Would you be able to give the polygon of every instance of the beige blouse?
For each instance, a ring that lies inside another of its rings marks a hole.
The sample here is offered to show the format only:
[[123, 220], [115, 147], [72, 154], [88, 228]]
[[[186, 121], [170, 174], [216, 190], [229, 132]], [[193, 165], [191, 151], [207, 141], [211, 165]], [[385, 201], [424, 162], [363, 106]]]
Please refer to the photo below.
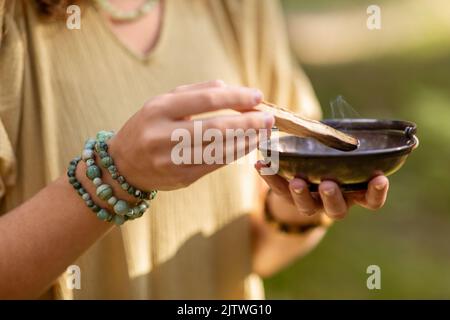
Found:
[[[320, 112], [309, 83], [305, 76], [291, 61], [279, 3], [271, 0], [166, 0], [161, 34], [156, 46], [149, 55], [141, 57], [131, 52], [118, 40], [88, 0], [82, 7], [81, 30], [68, 30], [65, 21], [46, 21], [39, 17], [30, 0], [0, 0], [0, 25], [2, 29], [0, 40], [0, 214], [4, 214], [32, 196], [47, 184], [65, 172], [68, 161], [81, 151], [84, 141], [101, 129], [118, 130], [131, 115], [139, 109], [148, 98], [168, 91], [179, 85], [220, 78], [231, 84], [252, 86], [262, 89], [267, 99], [282, 105], [296, 107], [307, 116], [317, 118]], [[160, 192], [146, 215], [110, 232], [74, 262], [81, 270], [81, 289], [68, 290], [63, 275], [54, 287], [53, 297], [68, 299], [123, 299], [221, 298], [225, 299], [262, 298], [263, 292], [259, 278], [252, 274], [249, 216], [257, 204], [256, 175], [250, 160], [238, 165], [232, 164], [205, 177], [187, 188], [169, 192]]]

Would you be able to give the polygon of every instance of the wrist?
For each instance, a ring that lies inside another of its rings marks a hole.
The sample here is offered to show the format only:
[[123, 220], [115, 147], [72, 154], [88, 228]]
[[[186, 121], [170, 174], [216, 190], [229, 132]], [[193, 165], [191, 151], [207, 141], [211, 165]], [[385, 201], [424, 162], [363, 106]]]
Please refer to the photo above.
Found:
[[312, 215], [308, 215], [300, 213], [290, 199], [284, 196], [269, 190], [266, 196], [266, 201], [265, 205], [266, 209], [276, 221], [282, 223], [295, 225], [310, 224], [317, 223], [321, 221], [321, 217], [323, 213], [319, 211]]

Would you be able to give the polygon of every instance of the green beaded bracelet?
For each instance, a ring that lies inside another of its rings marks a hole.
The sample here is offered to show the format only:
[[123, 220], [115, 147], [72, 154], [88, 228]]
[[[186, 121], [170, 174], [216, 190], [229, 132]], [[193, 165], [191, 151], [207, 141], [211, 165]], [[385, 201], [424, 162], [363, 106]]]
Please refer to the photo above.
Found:
[[[95, 154], [94, 150], [96, 149], [97, 141], [93, 139], [88, 139], [85, 144], [81, 157], [85, 162], [87, 166], [86, 175], [94, 184], [96, 188], [96, 195], [101, 199], [107, 202], [113, 209], [115, 216], [127, 217], [130, 220], [141, 217], [149, 207], [149, 205], [144, 199], [140, 199], [136, 205], [132, 207], [126, 201], [118, 199], [113, 196], [113, 191], [112, 187], [101, 180], [102, 172], [100, 168], [96, 165], [95, 158]], [[119, 222], [126, 222], [119, 220], [122, 218], [113, 218]]]
[[96, 204], [94, 202], [89, 194], [84, 189], [81, 184], [75, 176], [75, 171], [78, 164], [82, 157], [77, 157], [70, 161], [69, 168], [67, 173], [69, 178], [69, 182], [74, 188], [80, 196], [85, 202], [86, 206], [90, 208], [96, 215], [100, 219], [109, 222], [113, 221], [118, 225], [122, 224], [125, 220], [121, 223], [118, 223], [120, 219], [116, 219], [114, 215], [107, 210], [102, 208]]
[[118, 182], [123, 190], [129, 192], [127, 193], [131, 195], [140, 200], [153, 200], [156, 196], [158, 190], [146, 191], [142, 191], [130, 185], [123, 176], [119, 173], [117, 168], [114, 164], [113, 158], [109, 155], [107, 141], [113, 137], [114, 133], [110, 131], [99, 131], [97, 134], [94, 148], [97, 152], [100, 158], [101, 166], [108, 170], [112, 178]]

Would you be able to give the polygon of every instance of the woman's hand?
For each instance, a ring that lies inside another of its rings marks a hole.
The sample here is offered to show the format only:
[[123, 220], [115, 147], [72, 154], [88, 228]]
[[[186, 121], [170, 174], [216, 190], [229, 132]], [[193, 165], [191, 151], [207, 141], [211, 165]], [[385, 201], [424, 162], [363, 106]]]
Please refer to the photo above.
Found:
[[[202, 150], [202, 141], [197, 145], [194, 138], [194, 122], [190, 117], [198, 114], [226, 109], [232, 109], [244, 113], [232, 115], [223, 115], [195, 121], [201, 121], [202, 127], [201, 138], [205, 129], [221, 130], [224, 148], [223, 156], [230, 152], [240, 154], [237, 149], [242, 152], [242, 147], [235, 143], [230, 151], [227, 147], [225, 130], [232, 129], [270, 129], [274, 122], [273, 116], [264, 113], [255, 111], [247, 112], [262, 101], [262, 93], [258, 90], [249, 88], [227, 86], [221, 81], [210, 81], [212, 82], [181, 86], [169, 93], [158, 96], [150, 100], [134, 115], [130, 118], [110, 142], [109, 150], [119, 170], [131, 184], [143, 189], [171, 190], [187, 186], [206, 174], [224, 165], [222, 164], [205, 164], [202, 158], [202, 164], [175, 164], [172, 158], [172, 150], [180, 141], [172, 141], [172, 134], [177, 130], [181, 129], [189, 133], [192, 144], [190, 148], [192, 156], [196, 150]], [[248, 142], [244, 153], [252, 152]]]
[[[310, 193], [306, 182], [302, 179], [296, 178], [288, 182], [283, 178], [277, 175], [261, 175], [272, 190], [273, 196], [268, 201], [269, 209], [275, 217], [281, 221], [289, 223], [300, 223], [317, 219], [321, 214], [325, 214], [332, 219], [341, 219], [345, 217], [350, 207], [354, 204], [373, 210], [377, 210], [383, 206], [386, 199], [389, 186], [389, 180], [384, 176], [377, 176], [370, 181], [367, 190], [360, 192], [342, 193], [338, 185], [332, 181], [324, 181], [320, 184], [318, 193]], [[258, 171], [265, 165], [259, 161], [255, 166]]]

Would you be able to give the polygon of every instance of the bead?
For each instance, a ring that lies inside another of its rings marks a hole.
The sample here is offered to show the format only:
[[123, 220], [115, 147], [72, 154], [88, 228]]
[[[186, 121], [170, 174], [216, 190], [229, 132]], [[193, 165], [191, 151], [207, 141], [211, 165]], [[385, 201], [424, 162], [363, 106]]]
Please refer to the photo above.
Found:
[[85, 189], [84, 188], [80, 188], [77, 190], [78, 192], [81, 196], [86, 193]]
[[111, 176], [114, 180], [118, 178], [118, 173], [116, 172], [114, 173], [112, 173]]
[[118, 226], [122, 225], [126, 220], [126, 218], [124, 216], [116, 215], [113, 218], [113, 222]]
[[91, 166], [95, 164], [95, 160], [93, 159], [89, 159], [86, 161], [86, 165], [89, 166]]
[[142, 194], [143, 193], [139, 190], [135, 190], [134, 195], [136, 198], [141, 198]]
[[100, 211], [102, 209], [100, 207], [94, 204], [91, 209], [92, 209], [92, 211], [96, 212], [96, 213]]
[[70, 161], [70, 165], [76, 166], [78, 163], [78, 161], [74, 159]]
[[90, 138], [86, 140], [85, 144], [95, 144], [96, 142], [96, 140], [92, 138]]
[[129, 184], [125, 182], [126, 183], [121, 184], [121, 188], [126, 191], [127, 189], [128, 191], [129, 185]]
[[108, 167], [108, 170], [111, 174], [116, 173], [117, 173], [117, 167], [114, 165], [112, 165]]
[[145, 211], [140, 211], [135, 217], [135, 218], [139, 218], [142, 217]]
[[104, 142], [97, 142], [95, 146], [95, 150], [98, 152], [103, 151], [101, 150], [106, 151], [107, 151], [108, 147], [108, 145]]
[[107, 200], [109, 201], [107, 201], [109, 205], [113, 206], [117, 203], [118, 199], [116, 197], [112, 196], [112, 197]]
[[136, 208], [129, 208], [129, 210], [127, 211], [125, 215], [130, 218], [131, 217], [135, 216], [134, 215], [134, 209]]
[[68, 177], [74, 177], [75, 175], [75, 170], [68, 170], [67, 173]]
[[88, 193], [84, 193], [82, 196], [82, 199], [86, 201], [90, 200], [91, 198], [89, 194]]
[[88, 149], [93, 150], [95, 146], [96, 141], [93, 139], [88, 139], [85, 144], [84, 147], [86, 149]]
[[94, 204], [95, 205], [93, 201], [92, 200], [88, 200], [86, 201], [85, 201], [87, 206], [90, 208], [93, 208]]
[[69, 183], [72, 184], [76, 182], [77, 182], [77, 181], [76, 177], [69, 177]]
[[125, 215], [128, 211], [129, 210], [129, 206], [127, 202], [123, 200], [118, 200], [114, 206], [114, 211], [117, 215], [121, 215], [121, 216]]
[[114, 133], [110, 131], [106, 131], [102, 130], [103, 131], [99, 131], [96, 136], [97, 141], [104, 142], [108, 141], [108, 140], [114, 136]]
[[150, 193], [150, 197], [149, 195], [150, 200], [152, 200], [156, 197], [157, 193], [157, 190], [152, 190]]
[[149, 207], [149, 204], [148, 203], [143, 201], [144, 202], [139, 203], [138, 205], [140, 212], [144, 213]]
[[102, 182], [101, 178], [97, 177], [93, 179], [93, 182], [96, 187], [100, 186], [100, 184], [101, 186], [103, 182]]
[[106, 157], [101, 158], [101, 165], [105, 168], [107, 168], [111, 166], [112, 164], [113, 166], [113, 161], [111, 157], [110, 156], [106, 156]]
[[136, 217], [140, 214], [141, 210], [140, 210], [139, 206], [137, 206], [133, 208], [133, 216]]
[[89, 166], [86, 170], [86, 176], [91, 180], [101, 177], [101, 171], [99, 167], [95, 165], [91, 165], [93, 166]]
[[75, 171], [76, 169], [76, 165], [71, 165], [73, 164], [69, 165], [68, 170], [71, 171]]
[[75, 188], [73, 189], [77, 189], [81, 188], [81, 185], [78, 181], [74, 183], [71, 185]]
[[90, 149], [84, 149], [82, 153], [82, 159], [85, 161], [89, 159], [93, 158], [94, 154], [94, 151]]
[[98, 187], [97, 188], [96, 193], [99, 198], [103, 200], [107, 200], [113, 195], [113, 191], [111, 187], [107, 184], [103, 184]]
[[97, 213], [97, 217], [102, 220], [106, 221], [109, 218], [110, 214], [107, 210], [104, 209], [100, 209]]
[[92, 144], [93, 143], [87, 143], [84, 145], [84, 149], [94, 150], [95, 144], [96, 143]]
[[129, 193], [127, 194], [134, 195], [135, 189], [134, 187], [130, 186], [127, 191]]
[[123, 176], [119, 176], [117, 179], [118, 183], [121, 184], [127, 181], [125, 179]]
[[109, 156], [107, 152], [102, 150], [98, 152], [98, 153], [101, 159], [102, 158]]

